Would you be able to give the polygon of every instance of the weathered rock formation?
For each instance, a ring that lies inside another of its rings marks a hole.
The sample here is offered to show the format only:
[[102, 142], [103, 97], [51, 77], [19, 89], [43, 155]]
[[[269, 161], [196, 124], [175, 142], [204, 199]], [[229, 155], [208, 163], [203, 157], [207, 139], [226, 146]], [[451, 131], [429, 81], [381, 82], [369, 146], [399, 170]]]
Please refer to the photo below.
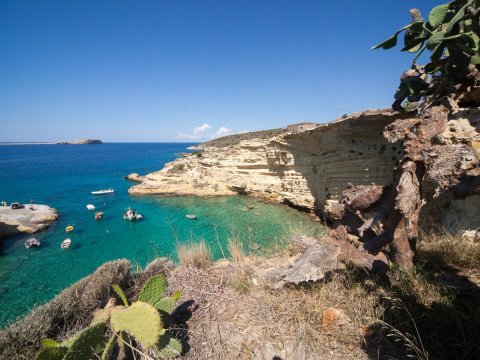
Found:
[[34, 233], [46, 229], [50, 224], [58, 218], [58, 215], [56, 210], [45, 205], [32, 204], [20, 209], [12, 209], [8, 206], [0, 206], [0, 240], [12, 236], [22, 233]]
[[302, 255], [297, 258], [292, 265], [271, 270], [267, 275], [271, 283], [273, 288], [280, 288], [287, 284], [292, 284], [296, 285], [304, 283], [314, 282], [326, 279], [334, 273], [338, 271], [346, 269], [346, 265], [352, 265], [365, 271], [370, 273], [383, 274], [388, 270], [389, 266], [388, 258], [384, 254], [380, 252], [376, 255], [369, 254], [356, 248], [352, 243], [327, 236], [317, 239], [312, 237], [298, 236], [292, 240], [292, 245], [302, 252]]
[[[145, 181], [129, 189], [130, 194], [198, 195], [205, 196], [247, 194], [280, 203], [287, 203], [296, 207], [322, 214], [327, 201], [338, 199], [341, 193], [350, 183], [356, 185], [368, 185], [374, 183], [382, 186], [391, 183], [393, 170], [403, 156], [401, 143], [389, 143], [382, 135], [386, 126], [405, 116], [390, 110], [377, 110], [353, 114], [312, 130], [295, 134], [277, 133], [267, 138], [248, 138], [226, 146], [217, 140], [217, 146], [204, 144], [202, 153], [180, 158], [166, 165], [162, 170], [145, 176]], [[439, 135], [439, 141], [455, 144], [480, 141], [480, 112], [476, 109], [452, 114], [447, 128]], [[444, 196], [437, 200], [446, 209], [446, 222], [461, 228], [479, 226], [479, 196], [470, 197], [467, 201], [451, 201]], [[468, 214], [468, 219], [456, 219], [459, 209]]]

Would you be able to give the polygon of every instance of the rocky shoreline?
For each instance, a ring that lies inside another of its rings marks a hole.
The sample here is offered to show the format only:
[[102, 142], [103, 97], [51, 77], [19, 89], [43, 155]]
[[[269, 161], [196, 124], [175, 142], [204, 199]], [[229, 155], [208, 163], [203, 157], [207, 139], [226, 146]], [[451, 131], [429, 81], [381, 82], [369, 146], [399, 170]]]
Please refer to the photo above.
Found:
[[[133, 195], [153, 195], [228, 196], [244, 194], [276, 203], [281, 203], [322, 216], [327, 203], [335, 202], [350, 183], [356, 185], [386, 185], [390, 183], [393, 170], [402, 156], [401, 145], [389, 143], [382, 135], [384, 127], [403, 116], [393, 110], [370, 110], [346, 116], [312, 130], [297, 133], [273, 132], [270, 136], [237, 138], [237, 143], [231, 139], [227, 142], [219, 140], [198, 145], [194, 148], [204, 150], [181, 157], [166, 165], [162, 170], [143, 176], [136, 174], [129, 175], [129, 179], [141, 183], [130, 188], [129, 193]], [[446, 195], [427, 203], [427, 212], [453, 231], [480, 226], [480, 197], [476, 196], [463, 200], [452, 201]], [[479, 109], [466, 112], [459, 111], [450, 116], [449, 127], [437, 138], [447, 144], [469, 141], [480, 141], [480, 135], [477, 129], [480, 117]], [[434, 210], [440, 208], [447, 209], [441, 212]]]
[[32, 204], [20, 209], [12, 209], [8, 206], [0, 206], [0, 240], [23, 233], [35, 233], [44, 230], [50, 226], [50, 224], [58, 218], [58, 214], [56, 209], [48, 207], [47, 205], [36, 204]]

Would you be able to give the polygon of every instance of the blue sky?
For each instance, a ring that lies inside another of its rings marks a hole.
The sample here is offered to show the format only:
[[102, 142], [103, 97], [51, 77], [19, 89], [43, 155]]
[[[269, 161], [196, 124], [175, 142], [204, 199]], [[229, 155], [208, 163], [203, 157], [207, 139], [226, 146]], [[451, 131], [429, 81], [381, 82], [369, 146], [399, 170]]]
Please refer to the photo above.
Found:
[[390, 106], [401, 74], [410, 64], [413, 57], [396, 49], [371, 51], [370, 48], [410, 21], [408, 10], [417, 6], [426, 17], [432, 7], [443, 2], [420, 0], [317, 1], [245, 0], [0, 0], [0, 141], [52, 141], [82, 138], [97, 138], [108, 141], [201, 141], [220, 134], [280, 127], [299, 121], [327, 122], [345, 113]]

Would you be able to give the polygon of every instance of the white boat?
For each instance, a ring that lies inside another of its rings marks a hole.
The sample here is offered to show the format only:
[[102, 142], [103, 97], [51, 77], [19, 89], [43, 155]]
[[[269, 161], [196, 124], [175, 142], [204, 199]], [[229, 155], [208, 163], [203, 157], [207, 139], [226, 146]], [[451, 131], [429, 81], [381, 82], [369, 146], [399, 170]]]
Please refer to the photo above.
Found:
[[25, 246], [27, 249], [32, 247], [36, 247], [40, 246], [40, 241], [35, 238], [30, 238], [25, 241]]
[[94, 195], [101, 195], [114, 193], [114, 189], [110, 188], [108, 189], [104, 189], [96, 191], [92, 191], [91, 194]]
[[128, 220], [132, 221], [135, 220], [139, 220], [143, 218], [143, 217], [141, 214], [137, 213], [135, 209], [131, 208], [130, 208], [124, 212], [123, 216], [124, 220]]
[[69, 248], [69, 247], [71, 243], [71, 239], [69, 238], [65, 239], [61, 244], [61, 248], [63, 249], [65, 249]]
[[196, 215], [192, 214], [188, 214], [185, 216], [189, 219], [195, 219], [198, 217]]
[[90, 204], [86, 205], [86, 208], [90, 211], [91, 211], [95, 210], [95, 206], [93, 204]]

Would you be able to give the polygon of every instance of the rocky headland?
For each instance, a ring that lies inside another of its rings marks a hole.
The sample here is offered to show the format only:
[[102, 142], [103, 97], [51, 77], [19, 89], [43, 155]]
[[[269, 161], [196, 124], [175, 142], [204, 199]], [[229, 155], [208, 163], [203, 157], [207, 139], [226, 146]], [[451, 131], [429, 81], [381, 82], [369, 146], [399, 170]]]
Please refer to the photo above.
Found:
[[96, 139], [77, 139], [79, 140], [68, 141], [58, 142], [55, 144], [62, 145], [85, 145], [100, 144], [104, 143], [100, 140]]
[[[141, 177], [131, 175], [130, 179], [142, 182], [129, 189], [129, 193], [135, 195], [146, 195], [150, 194], [210, 196], [246, 194], [278, 203], [285, 203], [297, 208], [323, 215], [325, 204], [337, 201], [342, 191], [349, 185], [375, 184], [385, 185], [391, 182], [393, 170], [402, 156], [402, 144], [390, 143], [381, 135], [386, 125], [405, 116], [391, 110], [368, 110], [346, 116], [311, 130], [297, 133], [275, 130], [268, 132], [258, 132], [261, 136], [251, 133], [217, 139], [193, 147], [201, 150], [167, 164], [162, 170]], [[480, 196], [472, 196], [464, 200], [451, 200], [445, 195], [434, 199], [431, 195], [425, 213], [453, 229], [480, 227]], [[437, 138], [440, 143], [450, 145], [480, 142], [480, 110], [456, 111], [450, 118], [448, 126]], [[434, 209], [447, 209], [442, 213]], [[433, 192], [433, 188], [423, 190]]]
[[12, 209], [8, 206], [0, 206], [0, 240], [8, 237], [17, 235], [21, 233], [34, 233], [48, 228], [52, 222], [58, 218], [58, 214], [56, 210], [45, 205], [36, 204], [32, 204], [20, 209]]

